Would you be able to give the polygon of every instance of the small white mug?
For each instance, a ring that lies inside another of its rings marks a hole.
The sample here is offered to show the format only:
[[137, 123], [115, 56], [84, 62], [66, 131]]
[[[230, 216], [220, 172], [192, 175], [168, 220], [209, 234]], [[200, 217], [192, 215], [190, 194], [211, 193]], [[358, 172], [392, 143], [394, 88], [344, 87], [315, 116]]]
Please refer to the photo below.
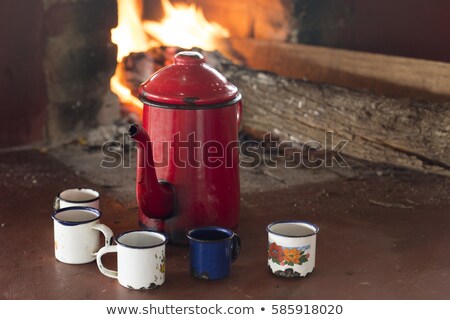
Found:
[[101, 212], [97, 209], [89, 207], [69, 207], [57, 210], [52, 215], [54, 222], [54, 240], [55, 256], [59, 261], [70, 264], [80, 264], [92, 262], [96, 259], [96, 253], [101, 246], [100, 243], [99, 231], [104, 234], [106, 246], [110, 245], [113, 237], [113, 233], [111, 229], [105, 225], [99, 223]]
[[316, 236], [319, 230], [317, 226], [311, 223], [304, 221], [277, 221], [268, 225], [267, 229], [268, 235], [268, 264], [269, 268], [274, 275], [285, 277], [303, 277], [312, 272], [315, 266], [316, 240]]
[[75, 188], [73, 189], [68, 189], [60, 192], [56, 197], [54, 201], [54, 209], [56, 210], [68, 207], [78, 206], [85, 207], [91, 207], [99, 209], [99, 203], [100, 195], [98, 191], [92, 189], [84, 188]]
[[[97, 255], [97, 264], [100, 272], [109, 277], [117, 279], [121, 285], [127, 288], [139, 290], [156, 288], [162, 285], [165, 279], [165, 251], [168, 240], [167, 236], [157, 232], [145, 230], [134, 230], [123, 233], [116, 238], [117, 245], [106, 246], [100, 249]], [[117, 252], [117, 271], [110, 270], [104, 267], [101, 261], [101, 257], [105, 254], [111, 252]]]

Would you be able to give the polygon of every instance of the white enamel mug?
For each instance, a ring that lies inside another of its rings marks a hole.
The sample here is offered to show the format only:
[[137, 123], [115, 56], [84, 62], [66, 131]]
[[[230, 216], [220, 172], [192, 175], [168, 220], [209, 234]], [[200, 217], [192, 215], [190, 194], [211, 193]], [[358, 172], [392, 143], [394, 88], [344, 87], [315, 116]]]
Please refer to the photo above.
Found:
[[277, 221], [268, 225], [267, 229], [268, 235], [268, 266], [272, 273], [278, 276], [285, 277], [303, 277], [312, 272], [315, 266], [316, 248], [316, 239], [319, 228], [314, 224], [304, 221]]
[[54, 240], [55, 256], [59, 261], [70, 264], [80, 264], [92, 262], [96, 259], [96, 253], [101, 246], [100, 241], [100, 232], [105, 236], [105, 246], [110, 245], [113, 237], [113, 233], [111, 229], [105, 225], [100, 223], [101, 212], [97, 209], [89, 207], [69, 207], [57, 210], [52, 215], [54, 222]]
[[[162, 285], [165, 279], [165, 251], [168, 240], [167, 236], [157, 232], [145, 230], [134, 230], [123, 233], [116, 238], [117, 245], [106, 246], [100, 249], [97, 255], [97, 264], [100, 271], [105, 275], [109, 277], [118, 279], [119, 283], [126, 288], [139, 290], [156, 288]], [[103, 255], [112, 252], [117, 252], [117, 271], [110, 270], [104, 267], [101, 260]]]
[[60, 192], [56, 197], [54, 201], [54, 209], [56, 210], [68, 207], [78, 206], [85, 207], [91, 207], [99, 209], [99, 203], [100, 195], [98, 191], [92, 189], [84, 188], [75, 188], [73, 189], [68, 189]]

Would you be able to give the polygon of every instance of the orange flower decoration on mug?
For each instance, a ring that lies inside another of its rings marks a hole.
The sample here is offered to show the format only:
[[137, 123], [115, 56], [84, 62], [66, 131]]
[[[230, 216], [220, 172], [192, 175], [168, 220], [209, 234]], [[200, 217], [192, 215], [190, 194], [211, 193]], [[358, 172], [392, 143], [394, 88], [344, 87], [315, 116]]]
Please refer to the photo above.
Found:
[[287, 262], [291, 262], [294, 264], [300, 264], [301, 251], [295, 248], [291, 249], [285, 248], [283, 251], [285, 257], [285, 261]]
[[282, 266], [287, 265], [292, 266], [296, 264], [301, 265], [309, 260], [309, 253], [305, 254], [305, 250], [301, 250], [301, 248], [290, 248], [279, 246], [274, 242], [269, 244], [268, 249], [268, 259], [273, 261], [273, 262]]

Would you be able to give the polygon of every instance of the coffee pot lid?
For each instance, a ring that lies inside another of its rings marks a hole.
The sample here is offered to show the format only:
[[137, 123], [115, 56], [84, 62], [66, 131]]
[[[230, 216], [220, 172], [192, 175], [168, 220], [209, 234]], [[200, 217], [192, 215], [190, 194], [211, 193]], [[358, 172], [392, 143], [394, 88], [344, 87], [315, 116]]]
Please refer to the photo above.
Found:
[[175, 108], [202, 109], [219, 107], [235, 103], [241, 99], [237, 87], [232, 84], [221, 74], [216, 69], [205, 63], [204, 58], [200, 53], [191, 51], [184, 51], [174, 55], [174, 63], [161, 69], [155, 73], [145, 82], [139, 88], [139, 98], [146, 104], [158, 107]]

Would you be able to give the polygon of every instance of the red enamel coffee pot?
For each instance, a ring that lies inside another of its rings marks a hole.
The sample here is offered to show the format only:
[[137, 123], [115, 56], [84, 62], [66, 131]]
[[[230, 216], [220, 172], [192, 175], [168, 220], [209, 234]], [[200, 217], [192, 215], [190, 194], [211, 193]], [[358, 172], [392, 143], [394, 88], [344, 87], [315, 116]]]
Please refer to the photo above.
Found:
[[238, 130], [242, 111], [241, 96], [237, 88], [216, 70], [204, 62], [201, 53], [186, 51], [177, 54], [174, 58], [174, 63], [153, 74], [139, 89], [139, 97], [144, 104], [142, 126], [133, 123], [129, 130], [130, 136], [138, 142], [138, 158], [136, 191], [139, 208], [139, 220], [141, 227], [166, 233], [172, 242], [178, 244], [187, 244], [186, 232], [195, 227], [211, 225], [234, 229], [238, 226], [240, 194], [239, 169]]

